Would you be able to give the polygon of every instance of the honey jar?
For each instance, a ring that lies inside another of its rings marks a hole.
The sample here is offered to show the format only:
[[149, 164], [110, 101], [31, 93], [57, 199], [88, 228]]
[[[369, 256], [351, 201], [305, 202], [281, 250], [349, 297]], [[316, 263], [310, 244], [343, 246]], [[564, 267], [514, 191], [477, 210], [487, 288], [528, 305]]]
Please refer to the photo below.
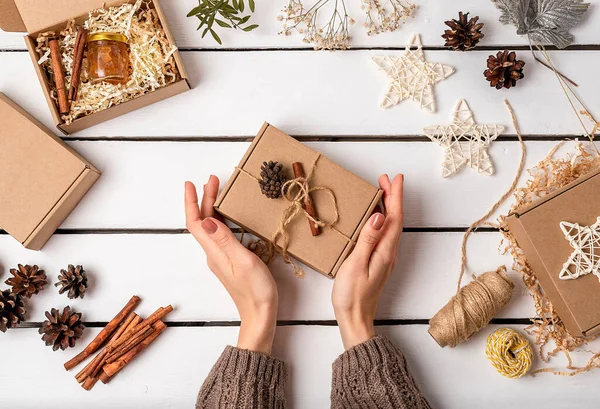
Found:
[[93, 33], [87, 37], [88, 51], [87, 55], [88, 63], [88, 78], [91, 83], [95, 83], [103, 81], [113, 84], [124, 84], [128, 81], [129, 75], [129, 52], [127, 42], [127, 37], [121, 34], [106, 32]]

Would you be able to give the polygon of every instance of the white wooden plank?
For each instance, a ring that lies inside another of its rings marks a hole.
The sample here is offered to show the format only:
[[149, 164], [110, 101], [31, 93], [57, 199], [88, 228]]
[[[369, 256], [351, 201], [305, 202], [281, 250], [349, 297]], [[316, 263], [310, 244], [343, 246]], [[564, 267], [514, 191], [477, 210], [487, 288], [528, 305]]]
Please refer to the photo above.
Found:
[[[465, 0], [450, 2], [442, 2], [414, 0], [419, 7], [412, 18], [398, 31], [377, 36], [368, 36], [362, 25], [364, 20], [359, 1], [345, 1], [350, 15], [357, 23], [351, 27], [352, 45], [356, 47], [394, 47], [403, 46], [412, 32], [421, 32], [426, 46], [443, 46], [444, 42], [441, 35], [446, 28], [443, 21], [457, 17], [458, 11], [471, 12], [470, 16], [480, 15], [480, 21], [486, 24], [484, 30], [485, 36], [480, 45], [490, 46], [509, 45], [527, 45], [526, 40], [517, 35], [515, 27], [502, 25], [498, 20], [500, 13], [490, 1]], [[220, 46], [209, 36], [201, 39], [201, 32], [195, 31], [199, 21], [195, 18], [186, 18], [187, 12], [198, 3], [194, 0], [162, 0], [161, 3], [179, 47], [184, 48], [207, 47], [211, 48], [296, 47], [306, 47], [298, 35], [287, 36], [277, 35], [281, 28], [281, 22], [277, 21], [277, 17], [287, 2], [282, 0], [257, 3], [257, 10], [251, 21], [261, 27], [247, 34], [239, 30], [218, 30], [224, 46]], [[592, 6], [586, 20], [572, 31], [576, 39], [574, 44], [598, 44], [596, 28], [593, 22], [599, 16], [597, 7]], [[20, 34], [0, 32], [0, 49], [24, 49], [24, 43]]]
[[[69, 143], [103, 172], [102, 177], [64, 223], [63, 228], [185, 228], [182, 199], [184, 181], [191, 180], [201, 186], [211, 174], [216, 174], [224, 184], [248, 147], [248, 143], [202, 142], [185, 143], [175, 142], [100, 142], [80, 141]], [[489, 150], [496, 169], [496, 175], [484, 177], [468, 167], [454, 177], [445, 179], [440, 176], [443, 150], [431, 142], [314, 142], [307, 144], [375, 185], [380, 174], [402, 173], [406, 176], [405, 199], [406, 227], [445, 227], [468, 226], [487, 211], [510, 185], [517, 169], [520, 155], [519, 143], [514, 142], [495, 142]], [[547, 155], [556, 142], [528, 142], [527, 168], [531, 167]], [[508, 202], [501, 211], [508, 212]]]
[[[225, 290], [207, 267], [203, 251], [190, 234], [164, 235], [59, 235], [54, 236], [41, 253], [23, 249], [18, 242], [7, 236], [0, 236], [0, 259], [5, 272], [0, 278], [3, 282], [9, 274], [7, 269], [14, 268], [19, 263], [37, 264], [46, 271], [51, 283], [56, 283], [59, 270], [70, 264], [83, 264], [90, 276], [90, 289], [83, 300], [70, 300], [50, 286], [30, 302], [28, 319], [31, 323], [44, 321], [44, 311], [69, 304], [84, 313], [84, 320], [90, 322], [110, 320], [116, 312], [134, 293], [143, 298], [140, 311], [145, 314], [153, 312], [158, 306], [172, 304], [176, 309], [168, 318], [173, 321], [224, 321], [239, 320], [236, 308]], [[382, 297], [377, 319], [429, 319], [454, 295], [460, 264], [461, 233], [405, 233], [399, 252], [399, 260]], [[280, 296], [279, 320], [335, 320], [331, 303], [332, 281], [309, 269], [304, 279], [295, 278], [289, 266], [277, 259], [270, 266], [278, 283]], [[509, 256], [500, 256], [497, 249], [501, 239], [500, 233], [478, 233], [471, 239], [469, 249], [470, 271], [478, 274], [495, 269], [502, 264], [510, 266], [512, 262]], [[535, 315], [533, 304], [517, 273], [510, 273], [516, 285], [513, 301], [497, 315], [506, 318], [527, 318]]]
[[[499, 123], [507, 126], [507, 133], [515, 134], [502, 100], [508, 98], [512, 103], [518, 116], [523, 134], [582, 134], [581, 126], [551, 71], [534, 62], [529, 52], [521, 52], [520, 56], [527, 62], [525, 78], [513, 89], [499, 91], [490, 87], [483, 74], [489, 52], [450, 53], [443, 51], [426, 52], [427, 59], [453, 65], [457, 71], [451, 77], [435, 86], [438, 108], [437, 114], [422, 111], [414, 101], [406, 101], [387, 110], [379, 108], [389, 83], [386, 75], [378, 69], [371, 57], [382, 54], [401, 55], [402, 51], [359, 51], [348, 53], [317, 53], [302, 51], [275, 51], [271, 52], [187, 52], [183, 58], [195, 88], [183, 94], [81, 132], [79, 136], [144, 136], [148, 137], [191, 136], [254, 136], [264, 120], [269, 121], [293, 135], [419, 135], [426, 126], [448, 123], [457, 101], [462, 97], [468, 101], [479, 123]], [[0, 89], [52, 129], [51, 116], [28, 54], [19, 52], [0, 53]], [[593, 70], [581, 70], [600, 62], [600, 51], [569, 51], [552, 53], [559, 68], [579, 82], [578, 92], [593, 113], [600, 111], [600, 87]]]
[[[176, 408], [193, 406], [200, 386], [226, 344], [235, 344], [238, 328], [168, 328], [155, 344], [133, 362], [108, 385], [99, 384], [90, 392], [85, 392], [73, 378], [75, 371], [67, 374], [61, 365], [76, 352], [53, 352], [40, 341], [36, 329], [16, 330], [3, 334], [3, 368], [9, 368], [0, 375], [0, 389], [5, 407], [17, 409], [35, 407], [67, 409], [85, 407], [90, 409], [111, 407], [128, 408]], [[498, 327], [490, 326], [464, 344], [454, 349], [440, 348], [426, 332], [427, 326], [378, 327], [378, 331], [387, 336], [404, 352], [413, 376], [433, 407], [460, 409], [483, 405], [490, 409], [502, 409], [508, 407], [537, 407], [542, 404], [549, 409], [570, 409], [574, 407], [594, 407], [597, 400], [597, 374], [593, 372], [570, 378], [547, 375], [510, 380], [497, 374], [484, 355], [485, 337]], [[337, 327], [278, 327], [273, 354], [283, 359], [291, 366], [286, 396], [290, 409], [328, 408], [331, 380], [331, 363], [343, 351]], [[88, 331], [75, 350], [80, 350], [98, 330], [94, 329]], [[564, 365], [564, 360], [556, 359], [555, 366]], [[599, 349], [597, 340], [588, 349]], [[28, 356], [24, 365], [23, 356]]]

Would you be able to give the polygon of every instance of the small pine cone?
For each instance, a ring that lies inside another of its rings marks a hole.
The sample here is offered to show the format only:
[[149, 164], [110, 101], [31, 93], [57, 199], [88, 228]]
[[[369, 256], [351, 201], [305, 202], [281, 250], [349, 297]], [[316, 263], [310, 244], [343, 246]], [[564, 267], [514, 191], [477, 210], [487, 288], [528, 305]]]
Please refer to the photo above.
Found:
[[68, 291], [67, 295], [69, 299], [84, 298], [85, 292], [88, 286], [88, 280], [87, 273], [81, 265], [75, 267], [72, 265], [68, 265], [68, 270], [61, 269], [60, 273], [58, 277], [59, 282], [54, 285], [57, 287], [62, 286], [59, 291], [59, 294], [63, 294], [64, 292]]
[[497, 56], [489, 55], [487, 62], [487, 68], [484, 72], [484, 75], [489, 82], [490, 80], [490, 86], [497, 89], [506, 88], [508, 89], [515, 86], [517, 81], [524, 77], [523, 70], [525, 62], [517, 59], [515, 51], [509, 53], [508, 49], [497, 53]]
[[81, 320], [81, 313], [74, 313], [68, 305], [61, 313], [56, 309], [52, 308], [50, 312], [45, 312], [47, 319], [39, 330], [39, 334], [43, 334], [42, 339], [47, 346], [52, 346], [54, 352], [60, 348], [63, 351], [70, 347], [74, 347], [77, 339], [81, 337], [85, 328]]
[[43, 270], [40, 270], [37, 265], [31, 266], [18, 264], [18, 269], [10, 269], [10, 273], [14, 276], [5, 281], [6, 284], [12, 287], [12, 292], [17, 295], [20, 295], [24, 297], [30, 298], [34, 295], [39, 293], [47, 283], [47, 277]]
[[17, 327], [21, 322], [25, 320], [26, 309], [24, 303], [23, 297], [14, 293], [10, 290], [0, 291], [0, 331], [5, 333], [8, 329]]
[[263, 162], [261, 169], [261, 179], [259, 183], [262, 193], [269, 198], [274, 199], [281, 197], [282, 193], [282, 187], [288, 181], [283, 169], [283, 165], [273, 161]]
[[450, 27], [450, 30], [445, 30], [442, 36], [446, 41], [445, 46], [455, 50], [465, 51], [472, 50], [484, 35], [481, 30], [485, 24], [481, 23], [477, 23], [479, 16], [468, 19], [469, 13], [464, 13], [460, 11], [458, 20], [454, 19], [445, 22], [446, 25]]

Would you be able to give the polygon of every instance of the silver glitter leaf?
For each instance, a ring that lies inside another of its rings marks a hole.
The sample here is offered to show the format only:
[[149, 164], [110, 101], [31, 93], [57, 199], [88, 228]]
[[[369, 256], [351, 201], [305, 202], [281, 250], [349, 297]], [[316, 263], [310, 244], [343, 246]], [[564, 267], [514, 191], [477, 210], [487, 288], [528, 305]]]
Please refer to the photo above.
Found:
[[583, 3], [583, 0], [491, 0], [501, 12], [500, 22], [507, 25], [511, 24], [515, 26], [519, 35], [528, 35], [533, 42], [542, 43], [550, 43], [559, 48], [565, 48], [574, 41], [574, 37], [569, 30], [579, 24], [588, 10], [590, 3]]

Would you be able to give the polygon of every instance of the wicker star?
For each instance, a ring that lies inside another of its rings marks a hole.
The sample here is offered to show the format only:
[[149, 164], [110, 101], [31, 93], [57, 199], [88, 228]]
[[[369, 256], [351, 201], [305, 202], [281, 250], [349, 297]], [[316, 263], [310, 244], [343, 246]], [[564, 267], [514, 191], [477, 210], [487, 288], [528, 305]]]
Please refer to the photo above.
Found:
[[425, 135], [445, 149], [445, 156], [442, 165], [442, 177], [450, 177], [467, 165], [485, 175], [492, 175], [494, 171], [493, 164], [487, 150], [490, 144], [494, 140], [504, 131], [504, 127], [500, 125], [480, 125], [475, 123], [472, 112], [465, 100], [460, 100], [457, 105], [453, 114], [453, 120], [451, 124], [424, 128]]
[[577, 223], [561, 222], [560, 227], [569, 243], [574, 250], [567, 262], [565, 262], [559, 276], [562, 280], [575, 279], [583, 275], [592, 274], [596, 275], [600, 281], [600, 217], [598, 217], [595, 223], [590, 226], [581, 226]]
[[[384, 109], [399, 104], [402, 100], [411, 99], [419, 103], [421, 108], [434, 113], [436, 109], [433, 85], [447, 78], [455, 71], [453, 67], [437, 63], [426, 62], [423, 53], [421, 40], [419, 34], [413, 34], [404, 54], [400, 57], [379, 56], [373, 57], [374, 62], [387, 74], [391, 82], [388, 90], [381, 105]], [[418, 46], [415, 50], [411, 49], [412, 45]]]

